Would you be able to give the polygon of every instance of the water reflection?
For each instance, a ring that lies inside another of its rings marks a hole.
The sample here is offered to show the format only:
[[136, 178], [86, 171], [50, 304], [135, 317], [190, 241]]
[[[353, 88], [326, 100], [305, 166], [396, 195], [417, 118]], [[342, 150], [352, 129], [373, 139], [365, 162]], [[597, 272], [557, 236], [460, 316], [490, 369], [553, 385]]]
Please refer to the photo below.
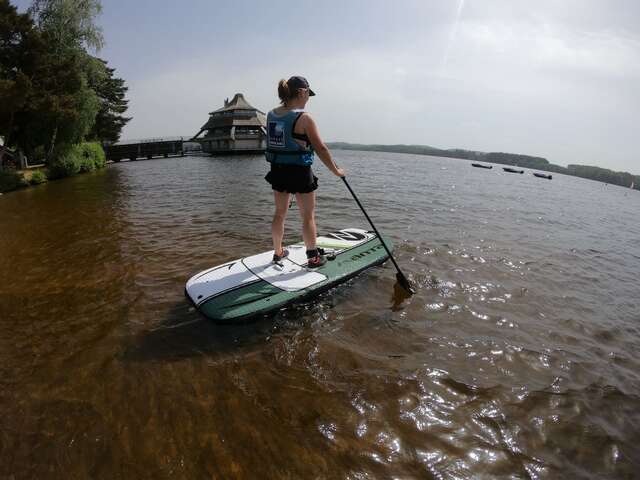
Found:
[[[268, 247], [270, 241], [271, 193], [262, 178], [267, 168], [259, 159], [189, 157], [117, 164], [104, 171], [1, 196], [0, 210], [0, 409], [0, 478], [633, 478], [640, 458], [640, 382], [637, 352], [640, 342], [639, 311], [640, 228], [634, 220], [640, 199], [597, 188], [597, 183], [561, 176], [546, 184], [502, 175], [479, 175], [466, 162], [415, 156], [339, 152], [339, 163], [358, 173], [375, 161], [376, 173], [365, 178], [355, 172], [350, 183], [376, 222], [395, 241], [397, 262], [417, 287], [417, 294], [408, 298], [396, 283], [391, 265], [377, 267], [312, 301], [242, 326], [218, 326], [200, 317], [183, 297], [184, 282], [194, 272]], [[321, 231], [366, 224], [342, 185], [319, 166], [318, 219]], [[286, 235], [292, 241], [299, 239], [300, 221], [295, 205], [288, 220]]]

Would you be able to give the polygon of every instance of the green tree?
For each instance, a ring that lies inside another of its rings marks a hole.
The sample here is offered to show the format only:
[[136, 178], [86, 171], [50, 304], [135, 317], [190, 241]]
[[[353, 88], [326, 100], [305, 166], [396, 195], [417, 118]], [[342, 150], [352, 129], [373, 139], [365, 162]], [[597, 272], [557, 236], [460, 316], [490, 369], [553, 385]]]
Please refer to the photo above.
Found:
[[67, 49], [78, 50], [89, 48], [96, 50], [100, 50], [104, 44], [104, 40], [101, 28], [95, 24], [95, 19], [102, 12], [101, 0], [34, 0], [29, 11], [41, 31], [48, 32], [53, 43], [54, 50], [57, 54]]
[[36, 145], [45, 145], [46, 161], [51, 161], [57, 149], [65, 149], [71, 144], [81, 141], [92, 129], [100, 105], [97, 96], [88, 83], [89, 71], [92, 64], [85, 48], [99, 49], [103, 44], [102, 30], [95, 24], [95, 19], [102, 9], [99, 0], [34, 0], [29, 12], [35, 20], [40, 34], [45, 41], [46, 47], [34, 69], [33, 81], [39, 94], [37, 98], [33, 98], [29, 109], [25, 113], [24, 123], [29, 126], [30, 139], [24, 136], [20, 139], [28, 151]]
[[[82, 141], [92, 131], [91, 136], [117, 140], [123, 125], [129, 120], [122, 115], [126, 109], [124, 81], [113, 77], [113, 69], [109, 69], [105, 62], [89, 55], [86, 48], [99, 49], [103, 43], [102, 32], [94, 22], [101, 9], [100, 0], [35, 0], [27, 14], [18, 14], [16, 8], [7, 0], [0, 0], [0, 135], [4, 137], [5, 146], [14, 146], [24, 151], [29, 158], [43, 158], [49, 163], [55, 158], [64, 156], [71, 146]], [[91, 131], [98, 117], [101, 127]], [[4, 150], [0, 148], [0, 162]]]
[[32, 90], [23, 109], [15, 115], [21, 125], [16, 134], [16, 142], [30, 157], [38, 146], [44, 146], [47, 163], [52, 159], [56, 150], [81, 141], [94, 124], [99, 105], [96, 94], [89, 88], [84, 74], [82, 53], [71, 53], [60, 56], [48, 51], [39, 53], [37, 64], [33, 65], [28, 73], [32, 83]]
[[24, 65], [28, 62], [30, 53], [28, 46], [32, 45], [37, 33], [30, 17], [26, 14], [18, 14], [16, 7], [12, 6], [8, 0], [0, 0], [0, 135], [4, 137], [4, 146], [0, 147], [0, 166], [6, 148], [13, 146], [16, 132], [20, 128], [15, 116], [25, 107], [32, 90], [32, 86], [29, 76], [24, 73]]
[[89, 135], [90, 139], [103, 142], [115, 143], [119, 140], [123, 127], [132, 119], [123, 115], [129, 106], [125, 96], [128, 89], [123, 79], [114, 76], [115, 69], [108, 67], [107, 62], [101, 59], [91, 57], [94, 64], [93, 75], [88, 76], [89, 85], [96, 93], [101, 104], [93, 127]]

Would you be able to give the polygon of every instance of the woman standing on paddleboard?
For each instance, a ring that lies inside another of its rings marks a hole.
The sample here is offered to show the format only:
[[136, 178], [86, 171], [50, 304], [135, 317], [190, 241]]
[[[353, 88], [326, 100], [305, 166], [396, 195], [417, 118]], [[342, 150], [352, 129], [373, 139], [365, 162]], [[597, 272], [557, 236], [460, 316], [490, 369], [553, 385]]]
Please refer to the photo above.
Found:
[[336, 176], [343, 177], [345, 172], [336, 166], [328, 149], [320, 137], [317, 126], [311, 116], [305, 112], [304, 108], [310, 97], [315, 95], [304, 77], [294, 76], [286, 80], [280, 80], [277, 91], [282, 105], [270, 111], [267, 116], [267, 142], [266, 159], [272, 166], [265, 178], [272, 186], [274, 192], [275, 210], [272, 225], [272, 234], [274, 250], [273, 262], [278, 262], [290, 253], [282, 246], [285, 219], [289, 207], [290, 195], [295, 194], [298, 206], [303, 222], [303, 238], [307, 251], [308, 267], [316, 268], [327, 262], [316, 247], [315, 200], [315, 192], [318, 182], [311, 169], [315, 152], [320, 159]]

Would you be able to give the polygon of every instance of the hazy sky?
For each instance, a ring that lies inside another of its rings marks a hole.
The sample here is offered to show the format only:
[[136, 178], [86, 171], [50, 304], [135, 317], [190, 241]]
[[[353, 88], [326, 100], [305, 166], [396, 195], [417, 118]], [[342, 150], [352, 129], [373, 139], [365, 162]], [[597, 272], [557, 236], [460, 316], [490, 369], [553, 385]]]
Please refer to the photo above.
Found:
[[[134, 0], [103, 0], [104, 11], [99, 20], [104, 30], [106, 46], [100, 53], [128, 83], [131, 121], [124, 131], [123, 139], [195, 134], [208, 118], [208, 112], [221, 107], [224, 99], [242, 91], [251, 103], [265, 112], [277, 104], [276, 83], [293, 74], [306, 75], [317, 94], [308, 105], [326, 141], [423, 144], [439, 147], [515, 152], [543, 156], [557, 164], [581, 163], [640, 173], [640, 149], [636, 143], [640, 134], [640, 2], [636, 0], [521, 0], [396, 0], [288, 1]], [[23, 9], [30, 2], [21, 0], [18, 4]]]

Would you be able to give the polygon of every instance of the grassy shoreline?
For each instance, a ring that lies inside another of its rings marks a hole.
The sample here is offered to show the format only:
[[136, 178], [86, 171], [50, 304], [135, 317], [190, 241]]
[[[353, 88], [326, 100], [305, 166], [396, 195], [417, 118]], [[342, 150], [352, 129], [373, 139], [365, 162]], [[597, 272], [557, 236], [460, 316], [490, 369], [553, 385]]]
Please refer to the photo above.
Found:
[[62, 152], [48, 165], [40, 165], [21, 170], [12, 168], [0, 167], [0, 194], [17, 190], [44, 183], [50, 180], [60, 179], [100, 169], [106, 167], [106, 157], [101, 144], [93, 142], [74, 145]]

